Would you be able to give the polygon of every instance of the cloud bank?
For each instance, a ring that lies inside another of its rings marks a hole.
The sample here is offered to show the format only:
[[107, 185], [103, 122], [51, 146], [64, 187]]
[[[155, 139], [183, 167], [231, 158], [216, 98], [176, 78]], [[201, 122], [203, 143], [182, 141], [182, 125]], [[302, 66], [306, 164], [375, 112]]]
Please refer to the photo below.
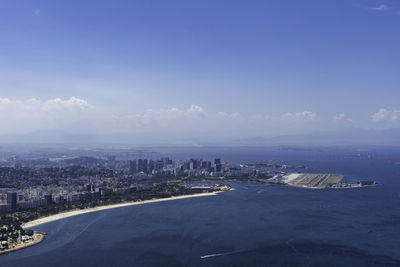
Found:
[[397, 121], [400, 117], [400, 110], [390, 110], [383, 108], [381, 108], [375, 113], [371, 116], [372, 120], [376, 122], [381, 121]]
[[336, 122], [352, 122], [352, 119], [348, 118], [344, 113], [340, 113], [342, 114], [339, 114], [335, 116], [333, 116], [333, 120]]
[[[26, 100], [11, 100], [7, 98], [0, 98], [0, 142], [3, 135], [22, 134], [51, 131], [59, 131], [73, 134], [94, 135], [112, 135], [117, 134], [151, 136], [176, 137], [176, 139], [195, 138], [236, 138], [260, 136], [270, 136], [305, 133], [341, 127], [351, 127], [355, 124], [344, 112], [329, 118], [321, 118], [314, 112], [309, 110], [272, 115], [268, 114], [242, 114], [237, 112], [209, 111], [198, 105], [193, 104], [185, 108], [174, 107], [162, 109], [149, 109], [139, 112], [124, 112], [108, 111], [90, 104], [87, 100], [75, 97], [67, 99], [56, 98], [43, 101], [34, 98]], [[381, 108], [371, 116], [370, 123], [374, 123], [378, 127], [395, 126], [400, 120], [400, 110]]]
[[[288, 130], [293, 131], [309, 127], [317, 119], [317, 114], [311, 111], [305, 111], [289, 113], [274, 116], [262, 114], [250, 115], [244, 115], [237, 112], [230, 113], [222, 111], [214, 112], [208, 112], [203, 107], [193, 104], [185, 109], [174, 107], [167, 109], [149, 109], [142, 112], [130, 113], [111, 113], [91, 105], [87, 100], [75, 97], [67, 99], [56, 98], [44, 101], [36, 99], [20, 100], [12, 100], [5, 98], [0, 98], [0, 122], [3, 126], [0, 130], [0, 134], [27, 133], [36, 131], [53, 130], [67, 131], [73, 133], [102, 133], [106, 134], [119, 133], [157, 133], [161, 135], [176, 134], [187, 136], [194, 133], [202, 135], [241, 136], [276, 134], [282, 133]], [[296, 123], [296, 129], [292, 128]]]
[[283, 119], [287, 119], [295, 121], [310, 121], [315, 120], [315, 119], [317, 115], [316, 113], [309, 111], [302, 111], [304, 112], [288, 113], [282, 114], [280, 117]]
[[95, 108], [85, 100], [74, 97], [70, 98], [65, 100], [58, 98], [42, 101], [34, 98], [22, 101], [23, 100], [11, 100], [7, 98], [0, 98], [0, 122], [2, 126], [0, 130], [0, 134], [9, 133], [17, 133], [48, 129], [65, 129], [71, 127], [75, 128], [84, 124], [89, 119], [89, 115]]

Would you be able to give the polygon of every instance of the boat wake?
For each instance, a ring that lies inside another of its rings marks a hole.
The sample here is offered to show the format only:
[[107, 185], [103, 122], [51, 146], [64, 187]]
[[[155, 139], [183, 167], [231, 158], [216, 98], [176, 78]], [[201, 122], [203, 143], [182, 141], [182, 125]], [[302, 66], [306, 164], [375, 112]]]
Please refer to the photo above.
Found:
[[246, 252], [242, 250], [241, 251], [237, 251], [222, 253], [212, 254], [206, 255], [199, 257], [202, 259], [216, 257], [231, 255]]

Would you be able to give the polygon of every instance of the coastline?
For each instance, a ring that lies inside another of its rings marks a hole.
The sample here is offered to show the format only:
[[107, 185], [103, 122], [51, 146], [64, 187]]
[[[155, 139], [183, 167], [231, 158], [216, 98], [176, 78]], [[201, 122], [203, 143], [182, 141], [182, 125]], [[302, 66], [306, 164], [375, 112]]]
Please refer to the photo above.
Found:
[[47, 223], [66, 218], [83, 214], [110, 209], [130, 206], [137, 205], [160, 202], [175, 200], [190, 198], [197, 197], [212, 196], [225, 191], [216, 191], [218, 192], [203, 193], [193, 194], [187, 195], [177, 196], [166, 198], [146, 200], [145, 201], [127, 202], [109, 205], [95, 207], [86, 209], [78, 210], [73, 210], [40, 218], [34, 220], [26, 223], [22, 224], [22, 228], [26, 229]]
[[6, 250], [0, 251], [0, 255], [3, 254], [11, 253], [12, 252], [27, 248], [34, 245], [41, 243], [45, 238], [45, 234], [40, 232], [34, 232], [33, 239], [33, 240], [19, 244], [12, 248]]

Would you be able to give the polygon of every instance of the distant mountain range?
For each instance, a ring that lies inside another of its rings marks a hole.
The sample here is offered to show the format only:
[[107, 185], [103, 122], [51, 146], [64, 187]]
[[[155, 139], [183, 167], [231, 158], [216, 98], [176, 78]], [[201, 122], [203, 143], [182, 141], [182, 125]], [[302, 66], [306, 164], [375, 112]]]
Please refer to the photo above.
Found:
[[285, 135], [267, 138], [263, 137], [248, 138], [244, 139], [219, 141], [211, 135], [205, 136], [188, 137], [187, 135], [183, 137], [164, 135], [157, 135], [157, 133], [147, 134], [114, 134], [110, 135], [100, 134], [75, 134], [58, 131], [41, 131], [28, 134], [8, 135], [0, 135], [0, 143], [55, 143], [100, 144], [128, 144], [139, 145], [200, 146], [297, 146], [342, 146], [351, 145], [392, 146], [400, 146], [400, 128], [396, 128], [385, 130], [363, 129], [355, 129], [346, 131], [330, 132], [316, 132], [305, 134], [289, 135]]
[[400, 128], [396, 128], [394, 129], [383, 130], [365, 129], [355, 129], [350, 131], [340, 132], [315, 132], [307, 134], [295, 135], [285, 135], [269, 138], [260, 137], [236, 140], [232, 145], [241, 146], [259, 146], [282, 145], [293, 145], [330, 146], [334, 146], [338, 145], [342, 146], [351, 145], [373, 145], [396, 146], [400, 146]]

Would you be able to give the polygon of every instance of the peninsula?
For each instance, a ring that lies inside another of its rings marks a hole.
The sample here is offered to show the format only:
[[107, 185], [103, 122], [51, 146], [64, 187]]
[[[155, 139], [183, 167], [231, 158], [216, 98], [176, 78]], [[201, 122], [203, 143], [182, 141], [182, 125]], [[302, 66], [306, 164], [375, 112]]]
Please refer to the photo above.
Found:
[[262, 180], [265, 184], [274, 185], [284, 185], [303, 188], [314, 189], [322, 189], [329, 188], [336, 189], [357, 188], [369, 186], [375, 186], [380, 185], [375, 181], [370, 181], [342, 182], [344, 175], [338, 174], [314, 173], [290, 173], [286, 174], [277, 174], [270, 178]]

